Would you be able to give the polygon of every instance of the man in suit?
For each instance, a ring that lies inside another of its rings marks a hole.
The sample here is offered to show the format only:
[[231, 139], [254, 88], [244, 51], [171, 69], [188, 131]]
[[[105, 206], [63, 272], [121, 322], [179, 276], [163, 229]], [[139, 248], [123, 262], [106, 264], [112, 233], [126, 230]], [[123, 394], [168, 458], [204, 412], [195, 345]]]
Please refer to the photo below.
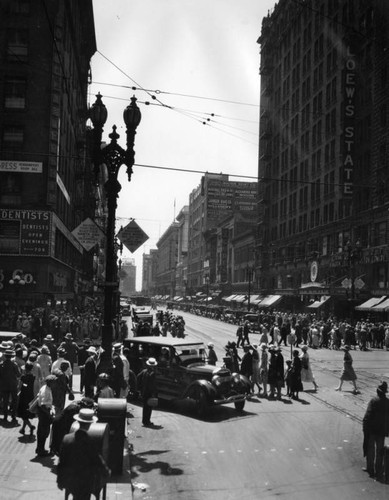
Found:
[[89, 356], [86, 361], [84, 367], [84, 377], [85, 397], [92, 398], [93, 400], [97, 374], [96, 373], [98, 361], [98, 353], [95, 347], [91, 346], [87, 349]]
[[148, 427], [154, 425], [150, 420], [152, 412], [152, 408], [149, 404], [149, 399], [157, 397], [157, 393], [156, 378], [155, 369], [158, 363], [155, 358], [151, 357], [146, 361], [146, 368], [139, 373], [138, 378], [138, 386], [140, 390], [142, 397], [143, 402], [142, 421], [143, 426]]
[[105, 485], [110, 474], [110, 472], [99, 450], [94, 442], [90, 437], [88, 433], [90, 425], [96, 422], [97, 418], [94, 414], [94, 409], [80, 409], [79, 413], [73, 417], [79, 424], [79, 429], [72, 433], [66, 434], [63, 439], [60, 451], [57, 472], [57, 484], [60, 489], [65, 489], [67, 493], [72, 494], [74, 500], [89, 500], [92, 494], [96, 496]]

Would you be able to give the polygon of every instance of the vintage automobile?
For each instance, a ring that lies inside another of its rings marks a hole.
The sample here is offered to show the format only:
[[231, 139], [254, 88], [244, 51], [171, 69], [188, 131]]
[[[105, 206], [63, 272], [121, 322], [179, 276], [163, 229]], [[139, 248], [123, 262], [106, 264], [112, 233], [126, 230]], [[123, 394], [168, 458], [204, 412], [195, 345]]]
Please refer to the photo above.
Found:
[[219, 367], [207, 364], [206, 359], [206, 350], [203, 342], [188, 338], [183, 339], [170, 337], [151, 336], [130, 338], [125, 341], [125, 346], [130, 348], [130, 365], [133, 371], [137, 374], [144, 368], [146, 360], [150, 357], [156, 358], [158, 365], [156, 369], [156, 373], [159, 398], [165, 400], [180, 400], [189, 398], [195, 401], [197, 413], [201, 417], [205, 417], [212, 406], [233, 403], [237, 411], [242, 411], [250, 390], [250, 384], [248, 379], [238, 373], [233, 373], [225, 367]]

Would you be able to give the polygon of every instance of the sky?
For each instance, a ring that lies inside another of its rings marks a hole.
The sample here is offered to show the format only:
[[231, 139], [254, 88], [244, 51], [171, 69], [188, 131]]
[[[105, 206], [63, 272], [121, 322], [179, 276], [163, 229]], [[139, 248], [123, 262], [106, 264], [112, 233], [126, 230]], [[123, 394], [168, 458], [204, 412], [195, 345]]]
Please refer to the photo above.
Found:
[[119, 195], [117, 213], [117, 230], [134, 219], [150, 238], [134, 254], [125, 248], [123, 258], [134, 258], [137, 268], [137, 290], [141, 289], [142, 255], [150, 252], [184, 206], [189, 204], [189, 194], [200, 184], [201, 176], [206, 172], [229, 174], [232, 181], [255, 181], [257, 177], [260, 91], [260, 47], [257, 41], [261, 33], [262, 20], [274, 7], [277, 2], [272, 0], [113, 0], [93, 0], [96, 32], [97, 51], [92, 60], [92, 83], [90, 87], [90, 105], [95, 101], [95, 95], [100, 92], [108, 111], [108, 118], [104, 130], [103, 140], [109, 141], [108, 135], [115, 124], [120, 137], [119, 143], [123, 148], [127, 145], [122, 113], [134, 94], [143, 116], [135, 138], [135, 163], [131, 183], [127, 180], [126, 167], [122, 166], [118, 177], [123, 189]]

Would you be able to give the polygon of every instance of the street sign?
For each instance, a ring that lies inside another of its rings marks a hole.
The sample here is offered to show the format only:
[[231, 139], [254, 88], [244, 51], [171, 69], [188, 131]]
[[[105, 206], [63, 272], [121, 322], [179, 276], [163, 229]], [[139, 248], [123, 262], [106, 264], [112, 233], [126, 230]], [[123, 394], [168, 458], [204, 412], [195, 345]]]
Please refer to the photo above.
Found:
[[341, 283], [344, 288], [347, 289], [351, 289], [352, 282], [351, 279], [347, 278], [345, 278]]
[[357, 290], [358, 288], [358, 290], [363, 288], [365, 284], [365, 283], [362, 279], [358, 278], [357, 277], [354, 281], [354, 285]]
[[104, 235], [103, 231], [99, 227], [91, 218], [87, 218], [76, 228], [72, 232], [75, 238], [76, 238], [86, 251], [90, 250], [98, 243], [103, 239]]
[[129, 249], [132, 254], [150, 238], [148, 236], [133, 219], [126, 227], [120, 230], [117, 236], [120, 241]]

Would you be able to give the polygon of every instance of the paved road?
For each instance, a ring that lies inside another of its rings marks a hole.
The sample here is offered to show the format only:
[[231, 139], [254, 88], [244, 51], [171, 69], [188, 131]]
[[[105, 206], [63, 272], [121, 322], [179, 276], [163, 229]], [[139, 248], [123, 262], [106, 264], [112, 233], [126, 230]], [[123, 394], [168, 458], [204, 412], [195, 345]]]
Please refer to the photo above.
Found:
[[[353, 352], [361, 393], [355, 397], [347, 386], [342, 394], [334, 391], [342, 365], [343, 352], [314, 350], [310, 352], [319, 387], [318, 393], [305, 392], [298, 403], [284, 398], [281, 402], [255, 398], [247, 403], [243, 413], [239, 414], [231, 407], [218, 407], [207, 421], [197, 419], [190, 404], [162, 405], [153, 415], [155, 429], [145, 429], [140, 426], [140, 408], [134, 405], [130, 439], [134, 447], [131, 457], [132, 474], [136, 498], [198, 500], [202, 499], [225, 500], [287, 497], [294, 499], [383, 499], [389, 497], [389, 486], [371, 480], [360, 470], [364, 463], [361, 446], [362, 435], [360, 422], [367, 402], [374, 393], [377, 381], [387, 374], [389, 353], [377, 352], [367, 353]], [[191, 336], [214, 342], [220, 358], [226, 341], [234, 339], [236, 327], [204, 318], [184, 314], [187, 325], [187, 333]], [[290, 353], [289, 348], [284, 348], [285, 358]]]

